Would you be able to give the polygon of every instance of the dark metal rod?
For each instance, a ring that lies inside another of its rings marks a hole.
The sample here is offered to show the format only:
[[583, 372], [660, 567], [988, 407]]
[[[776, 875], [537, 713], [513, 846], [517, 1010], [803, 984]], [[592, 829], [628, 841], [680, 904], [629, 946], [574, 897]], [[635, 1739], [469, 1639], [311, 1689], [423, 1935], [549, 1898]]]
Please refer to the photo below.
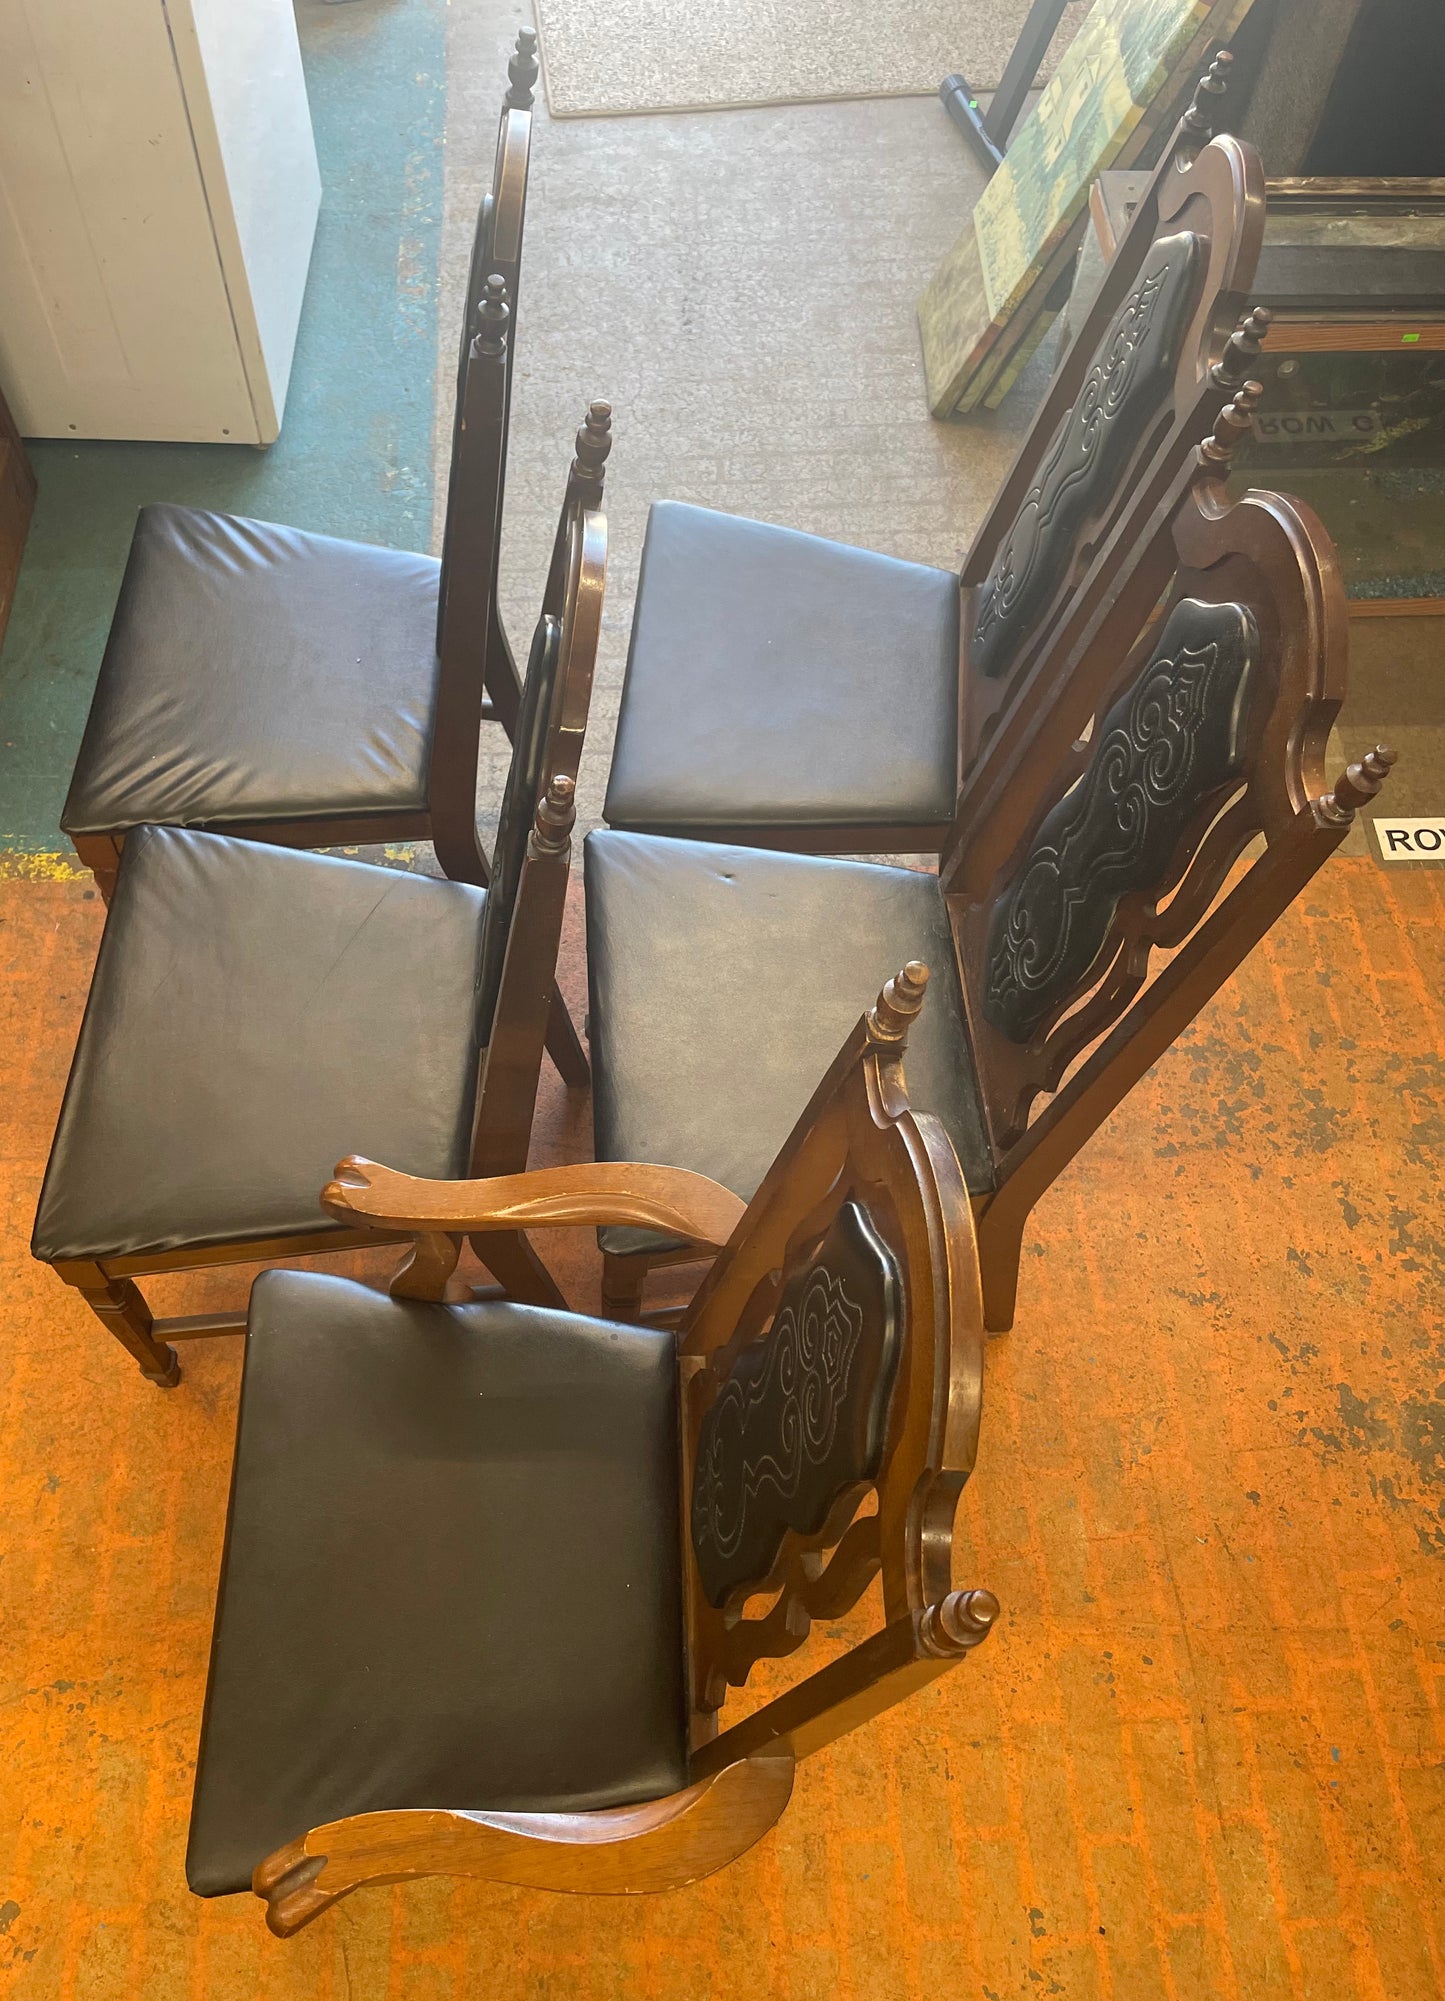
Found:
[[952, 74], [941, 83], [939, 94], [949, 114], [992, 173], [1002, 162], [1007, 143], [1069, 0], [1034, 0], [986, 114], [980, 111], [977, 95], [962, 74]]
[[991, 139], [1001, 150], [1006, 149], [1009, 138], [1062, 16], [1067, 0], [1034, 0], [1019, 35], [987, 114], [985, 125]]

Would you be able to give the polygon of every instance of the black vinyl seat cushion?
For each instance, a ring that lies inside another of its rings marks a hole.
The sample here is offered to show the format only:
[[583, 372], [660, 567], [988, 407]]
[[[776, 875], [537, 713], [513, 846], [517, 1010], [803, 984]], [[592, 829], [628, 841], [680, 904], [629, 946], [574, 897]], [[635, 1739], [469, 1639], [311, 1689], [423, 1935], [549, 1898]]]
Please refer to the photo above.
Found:
[[953, 816], [957, 783], [960, 590], [957, 575], [687, 504], [663, 502], [650, 509], [604, 818], [616, 828], [724, 839], [729, 828], [787, 829], [944, 828]]
[[427, 762], [439, 671], [435, 646], [439, 565], [434, 559], [184, 507], [152, 504], [141, 511], [61, 825], [70, 836], [122, 831], [147, 822], [240, 827], [256, 821], [426, 812]]
[[[750, 1199], [845, 1040], [887, 979], [912, 958], [930, 967], [929, 997], [909, 1039], [905, 1068], [913, 1107], [939, 1116], [953, 1141], [971, 1191], [992, 1187], [992, 1170], [945, 905], [935, 876], [920, 871], [602, 829], [589, 835], [584, 848], [596, 1158], [654, 1162], [698, 1171]], [[621, 1253], [661, 1250], [673, 1241], [634, 1228], [609, 1228], [599, 1233], [604, 1250]]]
[[188, 1882], [203, 1896], [244, 1890], [263, 1857], [314, 1827], [348, 1814], [415, 1807], [579, 1812], [663, 1796], [687, 1784], [676, 1367], [672, 1335], [507, 1302], [455, 1307], [392, 1299], [333, 1275], [266, 1272], [253, 1288], [229, 1519], [187, 1857]]
[[39, 1204], [32, 1249], [45, 1261], [126, 1255], [333, 1228], [317, 1201], [340, 1156], [355, 1151], [419, 1175], [456, 1178], [468, 1165], [479, 1050], [475, 1015], [484, 891], [396, 871], [192, 830], [150, 827], [127, 840]]

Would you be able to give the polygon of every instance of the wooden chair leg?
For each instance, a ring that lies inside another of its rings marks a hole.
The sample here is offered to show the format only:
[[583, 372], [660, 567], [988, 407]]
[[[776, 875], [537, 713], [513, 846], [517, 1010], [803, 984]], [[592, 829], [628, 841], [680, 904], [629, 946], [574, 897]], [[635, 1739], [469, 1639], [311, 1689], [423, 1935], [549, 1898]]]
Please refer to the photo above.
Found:
[[515, 1301], [566, 1310], [568, 1302], [546, 1265], [522, 1231], [489, 1231], [474, 1233], [470, 1240], [474, 1252], [501, 1286], [506, 1296]]
[[1014, 1322], [1023, 1233], [1028, 1211], [1013, 1215], [992, 1204], [976, 1220], [976, 1235], [983, 1299], [985, 1328], [990, 1334], [1010, 1331]]
[[114, 891], [120, 859], [120, 848], [111, 836], [74, 836], [72, 842], [79, 861], [91, 871], [103, 900], [108, 907]]
[[160, 1388], [172, 1388], [180, 1381], [180, 1365], [173, 1347], [154, 1338], [152, 1313], [135, 1283], [128, 1279], [110, 1280], [97, 1268], [92, 1275], [66, 1281], [75, 1285], [99, 1319], [135, 1359], [143, 1375]]
[[631, 1323], [640, 1321], [645, 1283], [652, 1261], [646, 1254], [604, 1253], [601, 1287], [601, 1308], [603, 1317]]
[[560, 1076], [569, 1088], [586, 1088], [590, 1083], [590, 1064], [577, 1030], [560, 991], [554, 984], [551, 997], [546, 1034], [546, 1048]]

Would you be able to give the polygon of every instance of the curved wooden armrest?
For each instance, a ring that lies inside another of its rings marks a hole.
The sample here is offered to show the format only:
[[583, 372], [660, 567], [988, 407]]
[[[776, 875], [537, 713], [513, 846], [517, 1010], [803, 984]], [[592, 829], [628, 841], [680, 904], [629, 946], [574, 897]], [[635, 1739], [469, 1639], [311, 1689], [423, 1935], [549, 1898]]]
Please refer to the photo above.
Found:
[[732, 1192], [696, 1172], [652, 1165], [621, 1163], [587, 1163], [473, 1181], [446, 1182], [412, 1177], [355, 1155], [338, 1163], [335, 1179], [321, 1192], [322, 1207], [344, 1221], [418, 1233], [462, 1235], [474, 1232], [596, 1225], [624, 1225], [654, 1230], [719, 1249], [728, 1241], [747, 1206]]
[[637, 1894], [680, 1887], [721, 1869], [741, 1855], [777, 1822], [789, 1801], [794, 1777], [794, 1758], [785, 1752], [739, 1760], [687, 1789], [659, 1800], [621, 1809], [567, 1815], [416, 1810], [362, 1814], [322, 1826], [265, 1859], [253, 1873], [253, 1891], [267, 1903], [267, 1925], [280, 1938], [291, 1935], [357, 1888], [431, 1875], [467, 1876], [526, 1887], [591, 1894]]

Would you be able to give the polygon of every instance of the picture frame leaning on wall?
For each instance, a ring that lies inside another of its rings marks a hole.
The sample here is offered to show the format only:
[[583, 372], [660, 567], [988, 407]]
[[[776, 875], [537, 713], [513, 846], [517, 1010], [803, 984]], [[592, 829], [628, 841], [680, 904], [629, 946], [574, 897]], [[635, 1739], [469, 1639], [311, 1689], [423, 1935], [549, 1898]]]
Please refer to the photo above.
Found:
[[1019, 127], [1000, 166], [978, 201], [973, 216], [921, 296], [918, 309], [930, 412], [939, 419], [965, 415], [980, 406], [996, 408], [1042, 338], [1063, 300], [1056, 297], [1085, 228], [1090, 187], [1099, 172], [1156, 157], [1151, 143], [1178, 118], [1210, 48], [1228, 41], [1250, 10], [1253, 0], [1098, 0], [1052, 79]]

